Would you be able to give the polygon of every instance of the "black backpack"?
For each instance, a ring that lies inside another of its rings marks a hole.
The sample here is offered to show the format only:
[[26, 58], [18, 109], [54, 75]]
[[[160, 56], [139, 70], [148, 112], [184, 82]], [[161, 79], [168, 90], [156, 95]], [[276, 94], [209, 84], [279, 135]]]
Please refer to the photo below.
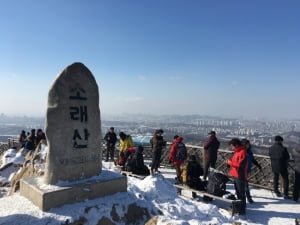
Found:
[[206, 190], [207, 188], [207, 193], [212, 194], [218, 196], [223, 196], [226, 192], [226, 184], [229, 180], [227, 176], [221, 173], [217, 172], [215, 172], [211, 171], [209, 174], [209, 178], [208, 180]]
[[184, 143], [177, 143], [177, 149], [176, 158], [180, 160], [186, 160], [187, 158], [187, 151], [186, 147]]

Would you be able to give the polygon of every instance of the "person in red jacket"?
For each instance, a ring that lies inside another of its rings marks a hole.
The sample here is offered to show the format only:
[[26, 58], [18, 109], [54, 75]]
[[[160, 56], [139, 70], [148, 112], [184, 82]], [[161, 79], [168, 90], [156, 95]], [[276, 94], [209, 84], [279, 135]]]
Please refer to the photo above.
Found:
[[176, 179], [178, 183], [182, 183], [181, 175], [181, 171], [180, 167], [184, 160], [181, 160], [176, 157], [178, 149], [177, 150], [178, 143], [182, 143], [183, 138], [179, 136], [175, 138], [175, 135], [174, 138], [170, 151], [169, 156], [168, 155], [169, 160], [173, 162], [176, 172], [176, 176], [178, 176], [174, 179]]
[[246, 213], [246, 203], [245, 186], [247, 178], [247, 169], [248, 167], [247, 152], [245, 148], [242, 144], [240, 140], [236, 138], [234, 138], [228, 143], [234, 152], [234, 153], [231, 159], [227, 160], [228, 165], [230, 166], [230, 169], [229, 173], [234, 179], [234, 184], [237, 196], [242, 202], [239, 214], [242, 215]]

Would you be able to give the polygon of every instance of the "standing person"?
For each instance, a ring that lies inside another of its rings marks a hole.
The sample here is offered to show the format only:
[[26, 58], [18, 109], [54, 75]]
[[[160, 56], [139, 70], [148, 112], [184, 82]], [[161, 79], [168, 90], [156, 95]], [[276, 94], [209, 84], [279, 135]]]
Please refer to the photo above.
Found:
[[204, 145], [205, 155], [205, 159], [204, 172], [203, 179], [206, 180], [209, 170], [210, 167], [215, 168], [216, 163], [217, 159], [217, 154], [220, 144], [216, 136], [216, 132], [214, 131], [212, 131], [207, 134], [210, 135], [210, 136]]
[[181, 159], [177, 156], [179, 156], [178, 152], [179, 152], [181, 147], [185, 146], [183, 142], [183, 138], [179, 136], [178, 136], [172, 144], [168, 158], [169, 158], [169, 160], [173, 162], [176, 172], [176, 177], [177, 183], [182, 183], [181, 170], [180, 166], [184, 161], [186, 159]]
[[26, 141], [26, 137], [27, 137], [25, 132], [26, 131], [22, 130], [20, 135], [19, 138], [19, 143], [21, 144], [21, 148], [25, 147]]
[[235, 138], [233, 138], [228, 144], [234, 151], [233, 155], [231, 159], [227, 160], [228, 165], [230, 166], [230, 170], [229, 173], [234, 179], [234, 185], [238, 199], [242, 201], [241, 207], [239, 213], [240, 215], [244, 215], [246, 212], [246, 203], [245, 188], [247, 177], [247, 169], [248, 167], [247, 154], [246, 150], [239, 139]]
[[[245, 148], [247, 152], [248, 167], [247, 172], [248, 178], [251, 173], [252, 165], [252, 163], [257, 166], [260, 170], [262, 169], [261, 167], [254, 157], [253, 153], [252, 153], [250, 141], [246, 139], [242, 139], [241, 142], [242, 144]], [[249, 187], [248, 180], [246, 180], [246, 184], [245, 189], [246, 197], [249, 203], [254, 203], [254, 202], [251, 196]]]
[[153, 174], [155, 172], [159, 172], [158, 170], [160, 163], [161, 156], [163, 147], [165, 146], [165, 142], [163, 138], [163, 130], [161, 129], [157, 130], [156, 129], [154, 136], [150, 139], [150, 143], [152, 148], [152, 159], [151, 170], [151, 174]]
[[300, 147], [299, 145], [294, 149], [293, 149], [292, 153], [295, 165], [295, 179], [293, 193], [293, 200], [297, 202], [299, 198], [300, 186]]
[[287, 165], [288, 167], [289, 154], [286, 147], [284, 147], [282, 143], [284, 139], [280, 136], [275, 136], [275, 143], [271, 146], [269, 150], [269, 154], [271, 162], [271, 166], [274, 177], [273, 180], [273, 189], [277, 197], [281, 197], [283, 195], [279, 192], [278, 187], [279, 174], [280, 175], [281, 175], [283, 179], [284, 200], [285, 199], [291, 199], [288, 195], [288, 189], [289, 185], [288, 174]]
[[114, 131], [114, 127], [110, 127], [109, 131], [105, 134], [104, 140], [106, 140], [106, 145], [107, 149], [106, 154], [106, 161], [105, 159], [106, 163], [109, 159], [109, 155], [112, 162], [114, 160], [114, 156], [115, 146], [117, 139], [117, 137]]

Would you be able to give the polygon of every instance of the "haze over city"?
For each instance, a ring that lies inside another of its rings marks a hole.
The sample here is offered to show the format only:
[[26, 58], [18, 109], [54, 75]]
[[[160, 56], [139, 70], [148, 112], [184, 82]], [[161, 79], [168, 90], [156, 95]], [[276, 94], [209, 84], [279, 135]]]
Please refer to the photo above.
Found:
[[230, 117], [246, 116], [251, 117], [299, 119], [300, 111], [300, 75], [300, 48], [299, 41], [300, 1], [290, 1], [187, 1], [170, 0], [162, 1], [85, 1], [75, 0], [42, 2], [37, 0], [21, 1], [13, 1], [3, 0], [0, 9], [0, 25], [1, 31], [0, 44], [0, 113], [22, 116], [45, 116], [48, 91], [57, 74], [63, 69], [74, 62], [83, 62], [94, 75], [99, 86], [101, 114], [138, 113], [157, 115], [168, 114], [195, 114]]

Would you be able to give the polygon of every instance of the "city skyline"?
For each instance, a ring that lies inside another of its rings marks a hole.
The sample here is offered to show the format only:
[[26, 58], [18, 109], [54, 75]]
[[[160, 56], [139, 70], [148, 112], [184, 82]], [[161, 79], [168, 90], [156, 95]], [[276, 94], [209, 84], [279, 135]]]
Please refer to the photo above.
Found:
[[48, 91], [57, 74], [67, 66], [75, 62], [82, 62], [91, 70], [99, 86], [101, 114], [120, 114], [125, 113], [158, 115], [177, 114], [187, 115], [192, 114], [228, 117], [238, 117], [242, 116], [255, 118], [300, 119], [300, 107], [297, 103], [300, 99], [300, 63], [300, 32], [299, 28], [300, 14], [300, 3], [296, 1], [255, 1], [247, 2], [233, 1], [219, 2], [191, 1], [91, 1], [87, 3], [79, 0], [55, 1], [41, 2], [34, 0], [23, 2], [6, 0], [1, 2], [0, 27], [4, 31], [0, 37], [0, 102], [1, 106], [0, 113], [22, 116], [45, 116], [46, 112]]

